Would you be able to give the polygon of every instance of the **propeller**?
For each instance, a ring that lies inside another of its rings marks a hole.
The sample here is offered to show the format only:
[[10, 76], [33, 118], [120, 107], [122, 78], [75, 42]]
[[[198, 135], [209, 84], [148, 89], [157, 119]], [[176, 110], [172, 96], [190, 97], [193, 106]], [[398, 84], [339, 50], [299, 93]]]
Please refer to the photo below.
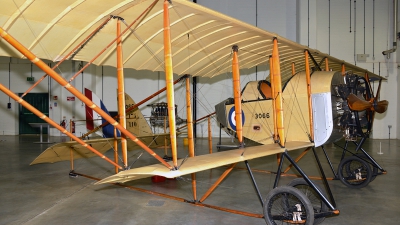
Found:
[[350, 94], [347, 99], [348, 103], [350, 109], [354, 111], [363, 111], [369, 109], [378, 113], [384, 113], [387, 109], [388, 105], [388, 101], [384, 100], [380, 101], [377, 101], [376, 98], [372, 98], [368, 101], [361, 99], [357, 96], [354, 94]]
[[[355, 91], [358, 95], [352, 93], [347, 95], [347, 103], [349, 108], [354, 111], [354, 115], [356, 119], [357, 128], [357, 132], [364, 135], [368, 136], [372, 129], [375, 116], [375, 113], [383, 113], [387, 111], [388, 105], [388, 101], [385, 100], [379, 101], [379, 98], [381, 87], [382, 78], [379, 79], [379, 84], [375, 97], [372, 89], [371, 82], [367, 73], [366, 73], [364, 78], [365, 80], [366, 89], [360, 89]], [[360, 119], [358, 112], [367, 110], [363, 116], [364, 120], [362, 125]], [[355, 85], [363, 85], [364, 81], [357, 78]], [[366, 120], [367, 123], [365, 123], [365, 118]]]

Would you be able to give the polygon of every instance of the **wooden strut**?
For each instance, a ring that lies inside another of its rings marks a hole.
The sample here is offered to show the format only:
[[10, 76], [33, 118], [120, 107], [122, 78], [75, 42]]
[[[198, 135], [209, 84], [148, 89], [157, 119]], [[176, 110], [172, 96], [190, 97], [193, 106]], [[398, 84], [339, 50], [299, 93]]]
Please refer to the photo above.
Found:
[[329, 61], [327, 57], [325, 59], [325, 71], [330, 71], [329, 65]]
[[232, 68], [233, 91], [234, 99], [235, 112], [236, 132], [238, 140], [240, 146], [243, 147], [243, 130], [242, 126], [243, 126], [242, 122], [243, 120], [242, 116], [241, 101], [241, 96], [240, 75], [239, 67], [238, 54], [238, 46], [235, 45], [231, 47], [233, 51]]
[[273, 98], [275, 98], [275, 107], [274, 111], [276, 115], [276, 123], [279, 141], [279, 143], [283, 148], [285, 145], [285, 140], [284, 117], [283, 103], [282, 94], [282, 83], [281, 78], [280, 63], [278, 47], [278, 42], [277, 38], [274, 38], [273, 43], [272, 57], [271, 57], [273, 65], [272, 73], [273, 79], [273, 83], [274, 89]]
[[[83, 40], [72, 50], [59, 61], [56, 65], [52, 67], [53, 70], [57, 68], [60, 64], [66, 60], [80, 47], [90, 39], [94, 35], [106, 24], [107, 24], [112, 17], [110, 16], [109, 18], [102, 23], [91, 33]], [[47, 77], [47, 74], [45, 74], [22, 95], [21, 96], [22, 98], [27, 94], [42, 81]]]
[[292, 62], [292, 76], [295, 75], [296, 71], [295, 73], [295, 62]]
[[164, 0], [163, 17], [163, 21], [164, 51], [165, 73], [167, 92], [168, 115], [169, 121], [170, 138], [172, 157], [173, 165], [174, 169], [178, 169], [177, 160], [177, 152], [176, 133], [176, 129], [175, 106], [174, 96], [173, 77], [173, 71], [172, 54], [171, 39], [170, 28], [169, 11], [169, 7], [168, 9], [169, 4], [168, 0]]
[[[168, 154], [167, 138], [165, 135], [164, 137], [164, 154], [167, 158]], [[164, 115], [164, 123], [163, 121], [164, 125], [164, 133], [167, 133], [167, 126], [166, 119], [167, 119]]]
[[[126, 128], [125, 97], [124, 79], [123, 62], [122, 42], [121, 33], [121, 18], [117, 18], [117, 34], [116, 32], [117, 40], [117, 81], [118, 85], [117, 90], [118, 108], [119, 118], [119, 122], [123, 128], [127, 129]], [[121, 149], [124, 168], [128, 168], [127, 144], [127, 142], [126, 135], [122, 134], [121, 135]]]
[[[72, 147], [68, 148], [70, 149], [70, 171], [74, 171], [74, 153]], [[70, 132], [72, 135], [73, 131], [73, 125], [72, 127], [73, 122], [71, 118], [70, 123]], [[48, 135], [50, 135], [49, 131], [48, 130]], [[72, 138], [70, 138], [70, 141], [72, 141]], [[21, 97], [22, 99], [22, 96]]]
[[[24, 100], [23, 99], [19, 97], [0, 83], [0, 90], [10, 97], [37, 116], [65, 134], [69, 137], [76, 141], [83, 146], [87, 148], [94, 153], [118, 168], [122, 169], [122, 167], [117, 164], [101, 153], [96, 150], [92, 147], [80, 139], [51, 119]], [[4, 34], [5, 32], [0, 27], [0, 35], [6, 39], [8, 34]], [[37, 58], [34, 58], [35, 60], [30, 60], [32, 61], [36, 61]], [[43, 61], [42, 64], [47, 66]], [[49, 70], [49, 75], [52, 76]], [[29, 60], [32, 57], [28, 57]]]
[[[113, 143], [114, 147], [114, 160], [117, 164], [118, 162], [118, 143], [117, 134], [117, 130], [114, 126], [114, 139]], [[119, 171], [117, 167], [115, 167], [115, 173], [116, 175]]]
[[[5, 40], [17, 50], [24, 55], [33, 63], [41, 69], [67, 90], [96, 112], [111, 124], [136, 143], [159, 161], [165, 166], [170, 169], [172, 169], [172, 167], [145, 144], [139, 140], [132, 134], [124, 128], [110, 116], [106, 113], [99, 107], [90, 100], [76, 89], [73, 85], [69, 84], [64, 78], [53, 70], [45, 63], [38, 58], [31, 52], [25, 47], [17, 41], [10, 35], [0, 26], [0, 36]], [[88, 145], [74, 135], [71, 134], [63, 128], [58, 129], [65, 133], [67, 133], [73, 136], [74, 140], [86, 147], [90, 145]], [[55, 122], [45, 116], [44, 119], [49, 119], [45, 121], [56, 127], [59, 127]], [[90, 147], [89, 149], [97, 154], [103, 158], [106, 157], [100, 153], [96, 150]], [[23, 100], [16, 97], [14, 99], [20, 102]], [[115, 163], [107, 158], [112, 165], [116, 165]], [[29, 110], [37, 110], [30, 106]], [[12, 92], [9, 92], [7, 95], [11, 96]], [[39, 114], [40, 119], [43, 116]]]
[[211, 117], [208, 117], [208, 140], [209, 154], [212, 154], [212, 139], [211, 124]]
[[225, 171], [217, 180], [202, 197], [199, 201], [199, 202], [203, 202], [217, 187], [226, 177], [233, 169], [236, 165], [238, 163], [233, 163], [235, 164], [231, 164]]
[[[274, 76], [272, 76], [273, 72], [273, 65], [272, 54], [269, 58], [270, 72], [270, 80], [272, 85], [271, 86], [271, 92], [273, 96], [272, 99], [272, 105], [273, 109], [276, 109], [276, 105], [275, 97], [274, 92], [275, 94]], [[273, 113], [273, 119], [274, 127], [273, 140], [276, 142], [278, 142], [278, 138], [277, 121], [277, 115], [274, 110]], [[276, 155], [277, 163], [278, 167], [280, 165], [281, 157], [281, 153], [277, 153]], [[292, 73], [294, 69], [294, 63], [292, 63]], [[293, 72], [292, 75], [294, 75]]]
[[341, 70], [342, 76], [345, 76], [346, 75], [346, 71], [345, 64], [342, 64]]
[[[190, 81], [189, 77], [186, 77], [186, 104], [187, 108], [186, 112], [187, 116], [187, 127], [188, 127], [187, 131], [188, 141], [189, 153], [189, 157], [194, 157], [195, 155], [194, 147], [193, 122], [192, 111], [191, 102], [190, 85]], [[194, 173], [191, 174], [192, 182], [192, 186], [193, 198], [196, 202], [197, 198], [197, 193], [196, 174]]]
[[[271, 84], [272, 102], [272, 106], [274, 110], [276, 107], [275, 104], [275, 100], [276, 96], [274, 95], [275, 91], [274, 81], [273, 70], [273, 63], [272, 56], [269, 57], [270, 73], [270, 82], [272, 85]], [[275, 142], [278, 142], [277, 136], [278, 138], [277, 124], [276, 115], [275, 111], [273, 111], [273, 120], [274, 126], [273, 139]], [[278, 158], [280, 158], [279, 156]], [[278, 164], [279, 166], [279, 163]]]
[[312, 106], [311, 93], [311, 78], [310, 71], [309, 58], [309, 54], [308, 50], [306, 50], [304, 51], [305, 57], [305, 64], [306, 80], [307, 88], [308, 104], [309, 114], [309, 118], [310, 128], [309, 126], [310, 132], [310, 138], [313, 143], [314, 139], [313, 122]]

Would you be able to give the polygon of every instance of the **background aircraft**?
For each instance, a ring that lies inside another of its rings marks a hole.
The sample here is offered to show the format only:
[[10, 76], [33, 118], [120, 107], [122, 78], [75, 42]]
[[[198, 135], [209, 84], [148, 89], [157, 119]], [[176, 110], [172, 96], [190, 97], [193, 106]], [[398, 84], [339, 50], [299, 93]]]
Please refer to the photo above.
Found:
[[[68, 161], [72, 159], [95, 157], [97, 155], [80, 144], [75, 141], [58, 143], [48, 148], [39, 155], [31, 164], [32, 165], [40, 163], [53, 163], [61, 161]], [[128, 113], [126, 120], [127, 120], [127, 130], [135, 135], [147, 145], [152, 148], [168, 145], [170, 143], [168, 134], [154, 134], [143, 115], [138, 108], [136, 108]], [[114, 127], [109, 124], [105, 125], [97, 132], [100, 137], [84, 140], [85, 143], [89, 144], [102, 153], [104, 153], [109, 150], [115, 148], [113, 141], [117, 139], [120, 141], [120, 134], [114, 136]], [[87, 122], [86, 120], [88, 131], [91, 131], [106, 122], [101, 116], [88, 107], [86, 108]], [[97, 95], [88, 89], [85, 89], [85, 95], [94, 102], [97, 102], [97, 105], [101, 106], [104, 111], [108, 113], [107, 109]], [[126, 109], [136, 104], [129, 95], [125, 93], [125, 97]], [[127, 142], [129, 150], [141, 149], [133, 140], [128, 139]], [[71, 149], [73, 149], [73, 155], [71, 159]]]

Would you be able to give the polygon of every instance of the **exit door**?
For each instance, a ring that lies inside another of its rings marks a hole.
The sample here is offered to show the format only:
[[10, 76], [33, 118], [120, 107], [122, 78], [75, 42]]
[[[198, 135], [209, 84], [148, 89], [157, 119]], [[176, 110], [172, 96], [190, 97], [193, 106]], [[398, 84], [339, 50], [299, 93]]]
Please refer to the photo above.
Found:
[[[29, 125], [29, 123], [45, 123], [45, 121], [41, 119], [37, 116], [19, 104], [19, 134], [40, 134], [40, 129], [38, 128], [34, 128]], [[23, 97], [24, 100], [43, 113], [47, 116], [49, 116], [49, 94], [47, 93], [29, 93]], [[43, 132], [42, 130], [43, 135], [48, 133], [47, 127], [43, 127]], [[19, 97], [20, 96], [24, 93], [19, 93]]]

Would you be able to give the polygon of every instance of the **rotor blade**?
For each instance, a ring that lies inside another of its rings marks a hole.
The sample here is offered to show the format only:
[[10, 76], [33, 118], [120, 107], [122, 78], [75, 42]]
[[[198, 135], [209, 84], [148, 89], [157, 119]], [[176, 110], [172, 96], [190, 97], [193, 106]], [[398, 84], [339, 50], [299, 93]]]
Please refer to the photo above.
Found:
[[354, 111], [362, 111], [372, 107], [372, 103], [371, 102], [360, 99], [360, 98], [353, 94], [351, 94], [347, 97], [347, 101], [350, 109]]
[[384, 113], [387, 109], [388, 105], [388, 101], [387, 100], [383, 100], [378, 102], [377, 102], [376, 106], [374, 106], [375, 111], [378, 113]]

